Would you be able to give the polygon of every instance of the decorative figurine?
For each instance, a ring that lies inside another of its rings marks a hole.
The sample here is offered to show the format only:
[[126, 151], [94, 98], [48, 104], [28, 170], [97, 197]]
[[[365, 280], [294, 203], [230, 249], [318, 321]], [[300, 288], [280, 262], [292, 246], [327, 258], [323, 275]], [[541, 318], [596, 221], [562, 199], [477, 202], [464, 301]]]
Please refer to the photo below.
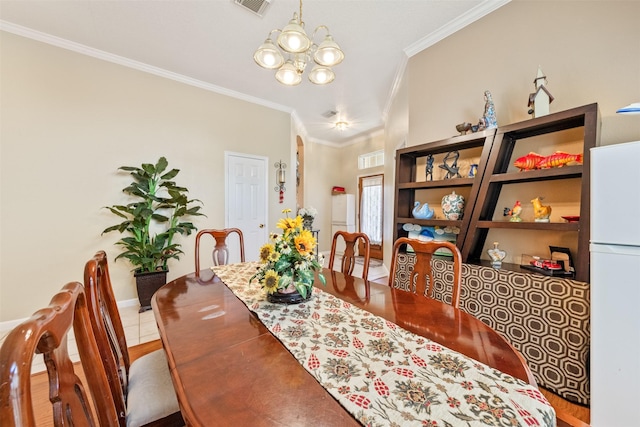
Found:
[[477, 173], [478, 164], [471, 164], [470, 167], [469, 174], [468, 172], [468, 177], [471, 178], [475, 177]]
[[506, 208], [504, 209], [503, 216], [511, 216], [510, 221], [511, 222], [522, 222], [522, 218], [521, 220], [520, 215], [522, 208], [520, 201], [516, 201], [513, 208], [512, 209]]
[[492, 268], [493, 267], [500, 270], [502, 262], [504, 260], [507, 254], [505, 251], [498, 248], [499, 242], [493, 242], [493, 248], [488, 249], [487, 252], [491, 261]]
[[[443, 179], [448, 179], [458, 177], [460, 178], [462, 176], [459, 173], [459, 168], [457, 164], [458, 159], [460, 155], [458, 151], [454, 151], [447, 153], [443, 160], [443, 164], [439, 165], [439, 167], [447, 171], [447, 173]], [[451, 165], [448, 164], [447, 161], [453, 159], [453, 161]]]
[[541, 201], [542, 197], [537, 197], [531, 201], [534, 209], [534, 221], [537, 222], [546, 222], [546, 223], [550, 222], [551, 207], [542, 205]]
[[456, 124], [456, 129], [459, 133], [460, 131], [460, 135], [465, 135], [470, 130], [472, 126], [471, 123], [465, 122], [462, 123], [457, 125]]
[[583, 162], [583, 154], [571, 154], [559, 151], [557, 151], [553, 154], [548, 156], [543, 156], [535, 152], [531, 152], [515, 160], [514, 165], [522, 171], [524, 170], [541, 169], [546, 169], [554, 167], [562, 167], [572, 162], [579, 163]]
[[541, 169], [545, 169], [555, 167], [562, 167], [569, 163], [573, 162], [582, 163], [583, 159], [583, 154], [569, 154], [561, 151], [557, 151], [553, 154], [545, 157], [537, 163], [536, 168]]
[[546, 77], [539, 66], [538, 68], [537, 77], [533, 80], [536, 91], [529, 94], [528, 103], [529, 109], [527, 113], [533, 115], [533, 118], [540, 117], [549, 114], [549, 105], [554, 99], [554, 98], [545, 86], [547, 82]]
[[429, 219], [433, 217], [434, 213], [434, 209], [429, 207], [428, 203], [425, 202], [420, 208], [420, 201], [416, 201], [414, 204], [414, 208], [412, 212], [413, 217], [419, 219]]
[[537, 153], [533, 152], [529, 152], [528, 154], [519, 158], [515, 160], [514, 165], [515, 166], [521, 170], [519, 171], [528, 170], [532, 170], [537, 168], [537, 164], [545, 158], [545, 157]]
[[431, 181], [433, 181], [433, 167], [434, 159], [433, 155], [429, 154], [426, 159], [426, 166], [425, 170], [426, 174], [426, 180]]
[[529, 264], [540, 269], [548, 270], [552, 270], [556, 271], [563, 270], [563, 266], [559, 263], [554, 260], [550, 260], [542, 259], [538, 256], [533, 256]]
[[495, 128], [497, 127], [497, 120], [495, 112], [495, 107], [493, 102], [491, 93], [487, 89], [484, 93], [485, 100], [485, 104], [484, 113], [479, 123], [479, 129], [481, 130]]
[[454, 190], [452, 193], [444, 196], [442, 199], [441, 204], [442, 210], [444, 215], [447, 220], [461, 220], [463, 216], [465, 203], [465, 198], [461, 195], [457, 195]]

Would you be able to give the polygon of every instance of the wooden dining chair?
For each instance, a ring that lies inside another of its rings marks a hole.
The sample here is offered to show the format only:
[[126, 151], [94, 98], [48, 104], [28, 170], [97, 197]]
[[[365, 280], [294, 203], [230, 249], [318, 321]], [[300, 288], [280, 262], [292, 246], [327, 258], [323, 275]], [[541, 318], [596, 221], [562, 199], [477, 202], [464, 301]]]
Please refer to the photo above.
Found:
[[[48, 306], [35, 312], [32, 316], [13, 329], [7, 336], [0, 349], [0, 425], [4, 427], [33, 427], [44, 424], [59, 426], [112, 426], [117, 418], [114, 405], [109, 405], [109, 397], [93, 396], [93, 402], [96, 412], [91, 411], [88, 390], [81, 379], [83, 370], [86, 384], [93, 383], [97, 389], [108, 390], [108, 380], [102, 365], [91, 326], [84, 288], [78, 281], [66, 284], [52, 299]], [[52, 407], [53, 421], [41, 419], [41, 414], [36, 418], [36, 410], [45, 413], [42, 409], [47, 404], [41, 393], [32, 393], [31, 374], [32, 364], [37, 354], [43, 355], [48, 377], [49, 400]], [[70, 360], [67, 345], [72, 326], [83, 368]], [[106, 401], [98, 406], [97, 401]]]
[[119, 426], [180, 426], [184, 425], [170, 373], [166, 356], [163, 349], [153, 351], [142, 356], [131, 363], [124, 331], [111, 284], [106, 253], [99, 250], [93, 258], [85, 264], [84, 279], [91, 324], [98, 346], [99, 355], [105, 367], [117, 413]]
[[395, 241], [393, 249], [389, 279], [389, 285], [393, 288], [398, 267], [397, 262], [399, 253], [404, 246], [409, 245], [413, 248], [416, 259], [411, 271], [410, 276], [408, 281], [410, 289], [415, 285], [415, 290], [418, 294], [427, 296], [433, 298], [434, 286], [434, 277], [431, 263], [434, 253], [438, 250], [443, 248], [449, 250], [453, 255], [453, 273], [451, 305], [458, 309], [461, 290], [462, 267], [461, 254], [459, 250], [455, 244], [449, 242], [439, 241], [423, 241], [404, 237], [400, 237]]
[[196, 275], [198, 275], [200, 268], [200, 241], [203, 236], [208, 235], [212, 236], [215, 240], [215, 246], [212, 252], [212, 257], [214, 265], [226, 265], [229, 261], [229, 248], [227, 242], [229, 235], [234, 233], [238, 235], [240, 251], [241, 262], [245, 262], [244, 245], [243, 234], [241, 230], [237, 228], [227, 228], [223, 229], [204, 229], [199, 231], [196, 236], [195, 249], [195, 267]]
[[345, 249], [341, 261], [341, 273], [352, 276], [356, 262], [356, 244], [359, 240], [363, 244], [360, 246], [364, 249], [362, 278], [366, 280], [368, 276], [368, 272], [370, 259], [370, 242], [368, 236], [364, 233], [355, 232], [337, 231], [333, 237], [328, 269], [333, 270], [338, 242], [342, 239], [345, 245]]

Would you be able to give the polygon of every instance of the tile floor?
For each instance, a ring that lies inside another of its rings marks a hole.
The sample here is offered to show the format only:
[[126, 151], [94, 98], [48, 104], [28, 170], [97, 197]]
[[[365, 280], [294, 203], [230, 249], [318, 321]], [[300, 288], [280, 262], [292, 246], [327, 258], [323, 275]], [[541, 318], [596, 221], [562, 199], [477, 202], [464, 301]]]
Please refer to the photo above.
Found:
[[[139, 307], [136, 300], [134, 304], [127, 303], [123, 304], [119, 307], [120, 314], [128, 346], [131, 347], [143, 343], [159, 339], [159, 335], [152, 309], [138, 314]], [[69, 334], [68, 348], [71, 359], [75, 362], [79, 361], [79, 357], [73, 333]], [[42, 356], [36, 355], [32, 367], [32, 374], [46, 370]], [[2, 325], [0, 325], [0, 346], [11, 329], [2, 329]]]

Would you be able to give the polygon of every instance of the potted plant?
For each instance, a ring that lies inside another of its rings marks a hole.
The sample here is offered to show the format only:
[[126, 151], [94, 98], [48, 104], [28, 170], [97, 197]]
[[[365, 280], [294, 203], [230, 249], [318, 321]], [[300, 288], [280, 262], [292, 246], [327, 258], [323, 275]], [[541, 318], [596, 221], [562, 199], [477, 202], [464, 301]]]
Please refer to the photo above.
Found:
[[126, 205], [114, 205], [106, 208], [124, 220], [120, 223], [107, 228], [101, 234], [117, 231], [125, 235], [116, 244], [125, 249], [114, 259], [127, 258], [134, 268], [141, 311], [149, 310], [151, 297], [159, 287], [166, 283], [167, 265], [169, 259], [178, 259], [182, 253], [181, 244], [174, 241], [175, 234], [188, 235], [198, 229], [190, 222], [184, 220], [189, 217], [203, 215], [200, 211], [200, 200], [187, 198], [188, 189], [177, 185], [173, 180], [179, 172], [179, 168], [167, 171], [168, 163], [165, 157], [161, 157], [155, 165], [146, 163], [139, 167], [123, 166], [118, 170], [129, 172], [134, 181], [122, 190], [136, 200]]

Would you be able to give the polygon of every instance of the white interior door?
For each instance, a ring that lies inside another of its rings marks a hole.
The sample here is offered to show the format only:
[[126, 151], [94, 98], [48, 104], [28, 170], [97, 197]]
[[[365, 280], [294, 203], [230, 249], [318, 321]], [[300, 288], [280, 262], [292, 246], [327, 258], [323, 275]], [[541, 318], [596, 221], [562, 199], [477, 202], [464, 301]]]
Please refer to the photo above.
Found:
[[[268, 241], [267, 214], [268, 210], [267, 187], [267, 158], [237, 153], [225, 152], [226, 183], [225, 207], [226, 227], [239, 228], [243, 233], [245, 248], [245, 256], [247, 261], [254, 261], [259, 259], [259, 248]], [[238, 248], [230, 247], [231, 263], [240, 261]]]

